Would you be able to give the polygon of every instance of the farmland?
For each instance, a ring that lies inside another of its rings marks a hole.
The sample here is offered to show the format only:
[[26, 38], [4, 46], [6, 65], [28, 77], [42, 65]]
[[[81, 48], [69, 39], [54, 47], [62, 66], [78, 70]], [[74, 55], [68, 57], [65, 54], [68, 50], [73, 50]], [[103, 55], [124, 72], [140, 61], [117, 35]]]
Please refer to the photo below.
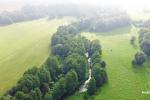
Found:
[[50, 39], [52, 35], [56, 31], [57, 27], [63, 24], [69, 24], [67, 23], [73, 20], [73, 18], [69, 18], [67, 17], [65, 18], [59, 19], [55, 19], [50, 21], [45, 18], [43, 19], [33, 21], [18, 23], [11, 25], [5, 26], [1, 26], [0, 29], [0, 95], [1, 95], [6, 92], [9, 88], [15, 85], [17, 81], [23, 74], [26, 70], [35, 66], [39, 67], [42, 63], [43, 64], [49, 55], [50, 51]]

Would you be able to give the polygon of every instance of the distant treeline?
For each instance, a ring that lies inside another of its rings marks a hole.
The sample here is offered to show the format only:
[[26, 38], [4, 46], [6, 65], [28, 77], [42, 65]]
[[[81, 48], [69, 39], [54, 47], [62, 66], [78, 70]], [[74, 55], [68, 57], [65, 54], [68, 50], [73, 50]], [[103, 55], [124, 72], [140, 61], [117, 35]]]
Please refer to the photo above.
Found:
[[[88, 11], [94, 10], [87, 7], [80, 6], [74, 5], [67, 5], [67, 4], [62, 5], [56, 4], [58, 5], [41, 6], [43, 5], [39, 6], [35, 6], [27, 5], [23, 7], [19, 10], [13, 11], [14, 12], [3, 11], [0, 15], [0, 25], [7, 25], [12, 24], [17, 22], [28, 21], [37, 19], [47, 17], [50, 19], [57, 18], [61, 18], [65, 16], [72, 16], [76, 17], [87, 16], [89, 12]], [[93, 14], [95, 13], [90, 13]]]
[[103, 14], [92, 16], [94, 17], [80, 18], [81, 19], [77, 22], [73, 24], [76, 24], [77, 27], [83, 31], [84, 29], [84, 31], [97, 32], [105, 32], [109, 31], [123, 27], [129, 26], [131, 25], [130, 20], [126, 14], [125, 16], [123, 12], [123, 14], [121, 13], [113, 13], [112, 11], [110, 15], [110, 13], [106, 11], [107, 12], [101, 13]]
[[[91, 92], [89, 92], [90, 95], [95, 93], [95, 91], [96, 87], [100, 87], [105, 83], [107, 82], [107, 75], [105, 69], [105, 67], [106, 63], [102, 60], [101, 55], [102, 52], [101, 47], [98, 40], [89, 41], [89, 40], [84, 37], [80, 36], [81, 28], [79, 30], [76, 25], [72, 24], [65, 26], [60, 26], [57, 31], [53, 36], [51, 42], [51, 46], [52, 50], [51, 54], [43, 66], [39, 68], [35, 67], [25, 72], [23, 76], [12, 89], [9, 90], [5, 95], [0, 98], [0, 100], [61, 100], [75, 92], [80, 86], [88, 77], [88, 70], [91, 66], [92, 70], [92, 77], [91, 81], [89, 85], [89, 88]], [[91, 59], [90, 66], [88, 61], [89, 57]]]
[[[58, 5], [40, 6], [25, 6], [20, 10], [12, 12], [9, 12], [5, 11], [0, 14], [0, 25], [7, 25], [12, 24], [17, 22], [26, 21], [42, 18], [47, 17], [50, 19], [57, 18], [61, 18], [65, 16], [72, 16], [77, 17], [82, 19], [82, 24], [84, 24], [84, 26], [87, 29], [92, 30], [98, 32], [104, 31], [108, 31], [116, 28], [125, 26], [130, 25], [130, 20], [126, 12], [125, 11], [111, 8], [89, 7], [91, 6], [67, 5], [67, 4], [65, 5]], [[87, 26], [85, 26], [85, 25], [89, 25]]]
[[47, 16], [47, 12], [46, 12], [44, 7], [34, 6], [24, 6], [21, 10], [17, 10], [12, 12], [4, 11], [0, 14], [0, 25], [7, 25], [19, 22], [32, 20], [42, 18]]

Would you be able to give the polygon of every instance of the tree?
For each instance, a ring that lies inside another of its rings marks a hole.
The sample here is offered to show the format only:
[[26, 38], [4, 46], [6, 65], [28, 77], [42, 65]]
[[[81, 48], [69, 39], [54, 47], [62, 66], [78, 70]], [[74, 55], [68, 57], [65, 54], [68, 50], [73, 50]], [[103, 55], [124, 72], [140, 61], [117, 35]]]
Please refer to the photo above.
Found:
[[[42, 94], [39, 88], [36, 88], [34, 89], [38, 100], [42, 100]], [[35, 100], [35, 99], [34, 98], [34, 100]]]
[[28, 100], [25, 98], [27, 98], [26, 94], [23, 92], [19, 91], [15, 94], [15, 98], [18, 100]]
[[95, 78], [96, 82], [96, 86], [99, 87], [103, 85], [107, 80], [107, 75], [104, 69], [101, 69], [98, 65], [94, 65], [96, 66], [93, 66], [92, 71], [92, 76]]
[[42, 100], [42, 94], [39, 88], [35, 88], [34, 90], [31, 90], [28, 96], [28, 99], [25, 100]]
[[52, 96], [51, 92], [47, 92], [45, 95], [43, 100], [52, 100]]
[[96, 51], [100, 52], [101, 55], [101, 47], [99, 43], [101, 43], [97, 40], [93, 40], [91, 43], [90, 49], [89, 52], [89, 56], [92, 56], [94, 52], [95, 53]]
[[25, 74], [18, 82], [17, 87], [17, 91], [22, 91], [26, 93], [27, 93], [31, 90], [37, 87], [39, 87], [40, 83], [39, 78], [38, 77], [31, 74]]
[[82, 37], [78, 37], [82, 40], [82, 42], [84, 45], [86, 52], [88, 52], [90, 48], [90, 40], [86, 39], [87, 38], [80, 36]]
[[132, 62], [133, 65], [141, 65], [145, 62], [146, 58], [145, 54], [142, 52], [137, 52], [135, 55], [135, 57], [133, 61]]
[[33, 69], [28, 69], [24, 74], [24, 75], [28, 74], [37, 75], [39, 69], [36, 67], [31, 68]]
[[0, 100], [17, 100], [13, 97], [9, 96], [2, 96], [1, 95]]
[[148, 33], [149, 31], [150, 30], [146, 28], [142, 28], [139, 32], [139, 43], [141, 43], [144, 39], [145, 33]]
[[56, 82], [53, 88], [52, 92], [52, 96], [53, 100], [57, 100], [62, 98], [66, 91], [66, 82], [64, 78], [63, 77], [59, 79], [60, 80]]
[[92, 66], [96, 65], [94, 64], [99, 64], [101, 67], [101, 61], [102, 61], [100, 52], [99, 51], [95, 51], [91, 56], [93, 56], [91, 58]]
[[66, 80], [66, 90], [68, 94], [69, 95], [74, 92], [76, 88], [78, 85], [78, 78], [77, 74], [74, 70], [70, 70], [72, 71], [68, 72], [65, 78]]
[[41, 67], [41, 69], [40, 67], [38, 71], [38, 75], [40, 82], [40, 84], [45, 83], [49, 83], [51, 80], [50, 72], [48, 70], [47, 71], [45, 67]]
[[139, 33], [140, 33], [139, 38], [139, 40], [140, 46], [143, 52], [149, 57], [150, 55], [150, 32], [149, 28], [145, 28], [141, 29]]
[[47, 67], [46, 65], [46, 67], [49, 71], [51, 75], [52, 79], [52, 80], [56, 80], [60, 72], [59, 71], [59, 62], [57, 58], [53, 56], [51, 57], [49, 57], [46, 62]]
[[75, 25], [71, 24], [73, 25], [68, 25], [68, 30], [69, 32], [68, 33], [76, 35], [79, 31], [78, 30]]
[[104, 68], [105, 68], [106, 64], [106, 62], [105, 61], [101, 61], [101, 67]]
[[32, 90], [31, 90], [29, 94], [30, 100], [39, 100], [39, 98], [37, 96], [36, 91]]
[[42, 83], [40, 87], [40, 89], [43, 95], [49, 91], [50, 89], [49, 88], [49, 84], [47, 83]]
[[86, 57], [80, 55], [75, 53], [73, 53], [67, 57], [65, 61], [65, 64], [63, 69], [66, 73], [67, 72], [72, 69], [74, 69], [76, 72], [77, 73], [79, 82], [84, 81], [86, 77], [87, 65], [87, 61]]
[[88, 91], [87, 91], [89, 95], [91, 95], [95, 94], [96, 90], [96, 82], [94, 78], [95, 77], [92, 77], [89, 83], [88, 87]]
[[141, 48], [144, 53], [149, 57], [150, 55], [150, 41], [147, 39], [146, 39], [142, 41], [140, 45]]
[[65, 44], [65, 46], [62, 44], [56, 44], [56, 45], [52, 47], [52, 53], [55, 55], [57, 55], [61, 57], [65, 57], [67, 54], [69, 50], [68, 49], [66, 46]]

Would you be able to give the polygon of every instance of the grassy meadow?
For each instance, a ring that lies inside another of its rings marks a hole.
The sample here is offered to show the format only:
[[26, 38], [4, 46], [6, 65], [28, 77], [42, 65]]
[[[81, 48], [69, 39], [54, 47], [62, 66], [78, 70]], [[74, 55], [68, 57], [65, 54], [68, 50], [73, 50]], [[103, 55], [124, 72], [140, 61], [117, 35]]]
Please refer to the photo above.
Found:
[[59, 25], [66, 24], [67, 24], [74, 19], [72, 18], [67, 17], [65, 18], [59, 19], [55, 19], [50, 21], [45, 18], [46, 19], [42, 19], [33, 21], [25, 22], [14, 24], [7, 26], [1, 26], [0, 29], [0, 95], [1, 95], [6, 92], [9, 88], [15, 85], [17, 81], [22, 75], [26, 70], [34, 66], [35, 66], [39, 67], [47, 58], [50, 52], [50, 39], [53, 33], [55, 33], [56, 30]]
[[[92, 100], [148, 100], [150, 99], [150, 95], [148, 94], [142, 94], [142, 91], [145, 91], [150, 90], [149, 81], [150, 83], [150, 66], [147, 66], [146, 64], [142, 67], [134, 68], [131, 63], [135, 53], [139, 50], [138, 47], [133, 46], [130, 44], [130, 40], [132, 36], [138, 36], [138, 29], [134, 27], [124, 27], [126, 28], [121, 28], [110, 32], [100, 33], [82, 33], [82, 35], [90, 39], [90, 40], [95, 39], [99, 39], [102, 46], [103, 56], [102, 56], [104, 60], [105, 60], [107, 64], [106, 68], [108, 76], [108, 83], [103, 86], [102, 88], [98, 89], [95, 95], [89, 98]], [[68, 100], [83, 100], [83, 97], [84, 93], [80, 94], [78, 93], [74, 93], [76, 94], [68, 98]], [[136, 40], [138, 46], [138, 39], [137, 41]]]

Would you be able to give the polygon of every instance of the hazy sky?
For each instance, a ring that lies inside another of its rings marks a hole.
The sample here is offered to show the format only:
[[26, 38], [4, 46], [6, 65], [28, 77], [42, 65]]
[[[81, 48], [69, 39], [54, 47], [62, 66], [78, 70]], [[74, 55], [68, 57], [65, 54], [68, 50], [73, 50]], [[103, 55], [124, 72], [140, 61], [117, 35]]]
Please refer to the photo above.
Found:
[[96, 5], [111, 6], [120, 7], [128, 9], [134, 9], [145, 8], [149, 8], [150, 10], [150, 0], [0, 0], [0, 8], [3, 9], [7, 8], [11, 9], [12, 7], [12, 9], [16, 7], [19, 7], [25, 4], [59, 4], [57, 3], [63, 4], [70, 3], [81, 4]]

